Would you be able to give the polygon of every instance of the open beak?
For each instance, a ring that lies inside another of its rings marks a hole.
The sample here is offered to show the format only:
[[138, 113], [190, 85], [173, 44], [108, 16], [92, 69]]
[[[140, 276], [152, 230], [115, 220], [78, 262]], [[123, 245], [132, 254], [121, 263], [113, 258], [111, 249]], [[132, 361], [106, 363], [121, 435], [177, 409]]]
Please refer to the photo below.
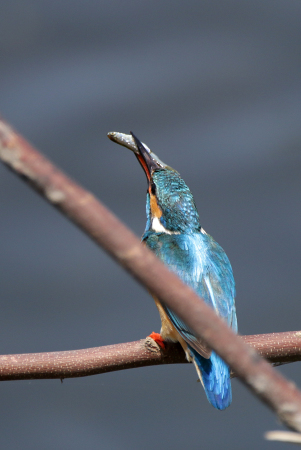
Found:
[[108, 135], [109, 139], [133, 151], [139, 162], [143, 168], [147, 176], [148, 180], [150, 180], [152, 173], [155, 169], [164, 169], [169, 167], [164, 163], [149, 149], [147, 145], [143, 143], [132, 133], [129, 135], [117, 132], [110, 132], [106, 135]]

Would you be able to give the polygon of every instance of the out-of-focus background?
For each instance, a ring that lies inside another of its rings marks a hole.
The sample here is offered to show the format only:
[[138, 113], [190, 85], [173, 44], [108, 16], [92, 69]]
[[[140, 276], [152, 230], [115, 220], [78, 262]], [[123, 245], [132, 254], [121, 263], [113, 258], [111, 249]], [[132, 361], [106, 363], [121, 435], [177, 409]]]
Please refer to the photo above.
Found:
[[[106, 1], [1, 0], [0, 17], [0, 112], [12, 125], [72, 177], [95, 194], [140, 236], [145, 226], [145, 176], [132, 153], [106, 139], [107, 131], [134, 132], [161, 158], [180, 172], [194, 194], [203, 226], [225, 249], [232, 264], [237, 285], [237, 307], [240, 334], [251, 334], [300, 329], [301, 243], [300, 231], [301, 147], [301, 2], [296, 0], [238, 1], [147, 2], [114, 0]], [[1, 382], [1, 405], [0, 446], [4, 449], [152, 449], [281, 448], [281, 444], [263, 442], [263, 432], [280, 427], [273, 414], [250, 394], [237, 380], [233, 381], [233, 405], [222, 414], [209, 406], [192, 365], [176, 365], [138, 369], [66, 381], [27, 381]], [[137, 340], [160, 328], [158, 313], [150, 296], [82, 233], [1, 165], [0, 170], [0, 354], [75, 349]], [[279, 369], [300, 385], [300, 364], [296, 363]]]

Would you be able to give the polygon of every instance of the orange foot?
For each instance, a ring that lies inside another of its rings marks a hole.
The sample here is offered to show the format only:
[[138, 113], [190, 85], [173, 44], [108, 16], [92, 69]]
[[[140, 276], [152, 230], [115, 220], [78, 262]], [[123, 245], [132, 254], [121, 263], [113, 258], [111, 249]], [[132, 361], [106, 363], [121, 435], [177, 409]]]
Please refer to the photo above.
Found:
[[162, 337], [159, 333], [153, 332], [148, 336], [151, 338], [163, 349], [165, 349], [165, 346], [164, 341]]

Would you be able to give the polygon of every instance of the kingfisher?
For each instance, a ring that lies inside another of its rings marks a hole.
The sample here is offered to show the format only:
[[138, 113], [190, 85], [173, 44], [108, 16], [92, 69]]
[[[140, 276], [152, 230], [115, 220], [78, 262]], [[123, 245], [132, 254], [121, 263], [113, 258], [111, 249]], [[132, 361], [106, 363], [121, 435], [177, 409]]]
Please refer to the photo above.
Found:
[[[146, 215], [147, 219], [142, 241], [170, 270], [177, 274], [182, 281], [188, 285], [231, 327], [233, 331], [237, 333], [237, 322], [235, 304], [235, 284], [231, 265], [227, 256], [221, 246], [201, 227], [198, 212], [191, 192], [178, 172], [164, 163], [143, 143], [133, 133], [129, 135], [111, 131], [108, 136], [111, 140], [128, 148], [134, 152], [146, 175], [147, 181]], [[160, 334], [152, 332], [150, 336], [164, 349], [164, 341], [179, 342], [184, 350], [187, 360], [194, 363], [200, 380], [204, 388], [208, 400], [217, 410], [223, 410], [229, 406], [232, 400], [232, 396], [229, 367], [222, 359], [203, 342], [195, 336], [194, 332], [169, 308], [158, 298], [154, 297], [161, 319], [161, 327]]]

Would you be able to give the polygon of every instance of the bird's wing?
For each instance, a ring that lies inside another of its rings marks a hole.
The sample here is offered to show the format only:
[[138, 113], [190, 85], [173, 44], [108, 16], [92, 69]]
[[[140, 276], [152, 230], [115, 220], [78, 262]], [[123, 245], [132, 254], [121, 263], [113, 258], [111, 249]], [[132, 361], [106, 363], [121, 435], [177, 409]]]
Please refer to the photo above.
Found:
[[[231, 265], [224, 251], [209, 235], [193, 234], [187, 235], [149, 234], [147, 233], [143, 239], [147, 246], [174, 272], [188, 285], [196, 291], [200, 297], [222, 317], [235, 332], [237, 328], [235, 308], [234, 300], [235, 292], [234, 282]], [[211, 353], [205, 343], [198, 340], [191, 329], [170, 309], [166, 305], [162, 304], [163, 307], [170, 320], [184, 340], [199, 353], [206, 358], [209, 358]]]
[[208, 235], [205, 235], [207, 252], [206, 250], [208, 265], [208, 269], [205, 276], [206, 283], [210, 292], [210, 296], [213, 304], [213, 306], [217, 313], [228, 325], [236, 334], [237, 330], [237, 323], [235, 303], [235, 284], [231, 265], [229, 259], [220, 245], [216, 243], [212, 237]]

